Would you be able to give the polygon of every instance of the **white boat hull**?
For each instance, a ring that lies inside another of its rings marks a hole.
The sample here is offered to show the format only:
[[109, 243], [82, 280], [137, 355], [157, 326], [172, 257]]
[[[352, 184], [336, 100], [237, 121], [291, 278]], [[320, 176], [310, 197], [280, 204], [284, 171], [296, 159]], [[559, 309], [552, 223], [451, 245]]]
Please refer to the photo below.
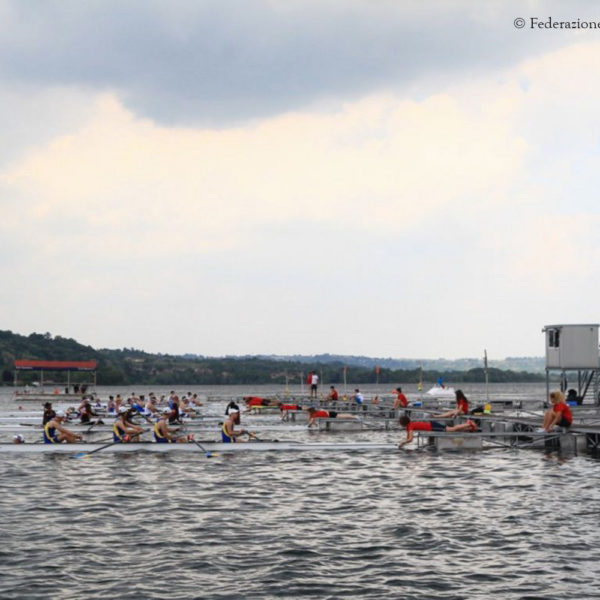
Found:
[[368, 442], [344, 443], [308, 443], [289, 441], [266, 441], [262, 442], [232, 443], [208, 442], [200, 442], [202, 449], [194, 443], [181, 443], [163, 444], [150, 442], [146, 443], [118, 443], [109, 445], [93, 443], [57, 444], [30, 443], [20, 444], [0, 444], [0, 453], [16, 453], [20, 454], [35, 453], [59, 453], [74, 454], [95, 452], [97, 454], [103, 453], [126, 452], [169, 452], [173, 451], [198, 453], [202, 451], [220, 453], [227, 453], [257, 451], [333, 451], [343, 452], [372, 450], [388, 451], [397, 449], [397, 445], [393, 443], [372, 443]]

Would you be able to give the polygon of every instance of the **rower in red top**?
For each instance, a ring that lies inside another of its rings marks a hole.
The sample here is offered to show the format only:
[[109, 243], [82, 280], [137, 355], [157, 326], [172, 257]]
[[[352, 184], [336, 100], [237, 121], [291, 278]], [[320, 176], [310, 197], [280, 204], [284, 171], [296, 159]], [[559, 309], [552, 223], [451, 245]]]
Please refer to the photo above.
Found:
[[463, 415], [469, 415], [469, 404], [467, 399], [461, 389], [455, 391], [456, 401], [456, 408], [441, 414], [436, 414], [432, 416], [439, 418], [445, 418], [449, 417], [452, 418]]
[[542, 425], [543, 429], [549, 433], [555, 426], [569, 428], [572, 424], [573, 418], [571, 409], [567, 404], [563, 393], [557, 390], [550, 393], [550, 401], [552, 405], [550, 409], [545, 413]]
[[398, 444], [398, 448], [400, 448], [406, 444], [410, 443], [414, 438], [413, 431], [427, 431], [450, 432], [457, 432], [461, 431], [472, 432], [477, 431], [477, 426], [475, 422], [469, 419], [464, 423], [453, 426], [447, 426], [436, 421], [411, 421], [409, 417], [405, 415], [399, 418], [399, 423], [407, 430], [407, 435], [406, 440]]
[[408, 401], [407, 397], [403, 393], [401, 387], [397, 387], [393, 392], [397, 397], [394, 403], [393, 408], [395, 411], [399, 408], [406, 408], [408, 405]]

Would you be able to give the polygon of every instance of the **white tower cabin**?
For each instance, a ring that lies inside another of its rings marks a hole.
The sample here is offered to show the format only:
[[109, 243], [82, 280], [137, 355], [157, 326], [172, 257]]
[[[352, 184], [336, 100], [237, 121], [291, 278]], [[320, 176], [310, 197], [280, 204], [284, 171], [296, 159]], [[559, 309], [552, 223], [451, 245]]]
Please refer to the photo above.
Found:
[[[549, 393], [549, 380], [551, 371], [561, 371], [561, 390], [566, 393], [569, 399], [577, 399], [578, 403], [582, 403], [592, 383], [593, 395], [593, 403], [598, 404], [600, 400], [598, 396], [600, 366], [599, 343], [599, 324], [575, 324], [569, 325], [546, 325], [543, 330], [546, 341], [546, 374], [547, 392]], [[572, 380], [576, 379], [576, 383], [569, 384], [569, 374]]]

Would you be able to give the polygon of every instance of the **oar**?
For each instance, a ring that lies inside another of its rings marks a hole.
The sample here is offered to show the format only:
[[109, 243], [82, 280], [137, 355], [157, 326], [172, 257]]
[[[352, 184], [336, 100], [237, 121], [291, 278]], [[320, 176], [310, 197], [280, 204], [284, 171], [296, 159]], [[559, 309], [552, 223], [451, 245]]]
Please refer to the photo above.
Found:
[[[107, 444], [88, 452], [82, 452], [77, 454], [72, 457], [74, 458], [78, 458], [87, 457], [106, 448], [107, 448], [116, 444], [125, 443], [123, 442], [119, 440], [120, 441], [111, 441], [113, 442]], [[147, 432], [147, 430], [142, 432], [138, 435], [142, 435], [142, 434]]]
[[104, 449], [119, 443], [123, 443], [120, 441], [111, 441], [113, 442], [107, 444], [88, 452], [82, 452], [75, 455], [71, 458], [80, 458], [87, 457], [91, 455]]
[[194, 439], [190, 440], [195, 444], [204, 452], [205, 452], [206, 457], [209, 458], [213, 456], [213, 454], [205, 449], [203, 445], [202, 447], [202, 444]]

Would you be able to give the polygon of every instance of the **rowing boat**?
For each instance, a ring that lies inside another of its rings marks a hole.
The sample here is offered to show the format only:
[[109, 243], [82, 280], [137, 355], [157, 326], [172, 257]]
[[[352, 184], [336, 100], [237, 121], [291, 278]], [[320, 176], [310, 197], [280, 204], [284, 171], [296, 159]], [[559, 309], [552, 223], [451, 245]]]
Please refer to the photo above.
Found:
[[[0, 453], [64, 453], [71, 454], [75, 453], [106, 452], [169, 452], [173, 451], [199, 453], [199, 447], [193, 443], [176, 443], [170, 444], [147, 442], [139, 443], [118, 443], [107, 446], [100, 451], [104, 444], [92, 443], [72, 443], [52, 444], [34, 443], [12, 444], [0, 444]], [[387, 451], [397, 449], [397, 445], [393, 443], [358, 442], [354, 443], [309, 443], [290, 441], [262, 441], [242, 443], [226, 443], [207, 441], [200, 441], [202, 448], [205, 452], [235, 453], [239, 452], [258, 451], [336, 451], [341, 452], [379, 450]]]
[[[109, 423], [103, 425], [79, 424], [66, 423], [65, 426], [71, 431], [77, 433], [109, 433], [113, 431], [113, 426]], [[307, 432], [307, 425], [276, 425], [254, 424], [249, 428], [253, 431], [273, 431], [294, 433], [295, 432]], [[5, 432], [22, 432], [41, 433], [43, 426], [38, 422], [34, 423], [24, 423], [4, 424], [0, 423], [0, 433]], [[219, 432], [221, 428], [217, 422], [212, 425], [204, 423], [185, 423], [178, 428], [180, 432], [186, 431], [195, 432]]]

